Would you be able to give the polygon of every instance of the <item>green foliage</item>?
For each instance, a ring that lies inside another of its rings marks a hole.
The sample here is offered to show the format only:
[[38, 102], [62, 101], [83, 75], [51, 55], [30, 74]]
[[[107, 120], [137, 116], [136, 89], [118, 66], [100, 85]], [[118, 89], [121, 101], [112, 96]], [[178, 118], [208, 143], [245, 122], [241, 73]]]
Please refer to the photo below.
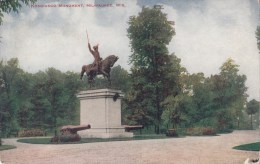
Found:
[[[28, 73], [19, 68], [19, 62], [17, 58], [15, 58], [8, 61], [0, 61], [0, 118], [1, 136], [9, 137], [13, 131], [17, 131], [25, 129], [43, 129], [49, 132], [56, 132], [59, 126], [71, 124], [79, 124], [79, 102], [76, 95], [79, 91], [87, 87], [85, 81], [80, 80], [78, 73], [70, 72], [64, 73], [54, 68], [50, 68], [45, 71], [40, 71], [33, 74]], [[127, 71], [119, 66], [113, 68], [111, 72], [112, 85], [122, 88], [126, 93], [129, 89], [129, 77]], [[126, 115], [128, 111], [123, 110], [122, 114]], [[126, 103], [122, 103], [125, 110]], [[22, 132], [25, 133], [32, 133], [30, 132]], [[101, 78], [97, 80], [100, 81]]]
[[259, 106], [260, 108], [259, 102], [254, 99], [252, 100], [247, 103], [247, 107], [246, 110], [247, 114], [251, 115], [256, 114], [259, 110]]
[[226, 132], [240, 126], [245, 126], [245, 118], [243, 114], [244, 106], [247, 97], [245, 83], [246, 79], [245, 75], [239, 75], [238, 73], [239, 69], [232, 59], [228, 59], [220, 68], [221, 72], [219, 74], [206, 78], [203, 73], [191, 74], [185, 72], [181, 74], [180, 82], [182, 87], [181, 92], [183, 92], [175, 96], [168, 96], [162, 104], [164, 105], [165, 109], [162, 115], [162, 120], [164, 120], [164, 125], [167, 129], [170, 126], [184, 128], [196, 126], [201, 127], [212, 127], [219, 132]]
[[21, 8], [23, 4], [28, 5], [35, 3], [38, 0], [1, 0], [0, 3], [0, 25], [1, 25], [3, 21], [4, 13], [9, 13], [13, 11], [14, 12], [18, 12]]
[[212, 117], [214, 110], [212, 109], [213, 93], [211, 92], [210, 79], [205, 77], [203, 73], [192, 74], [186, 73], [182, 75], [181, 80], [182, 86], [183, 84], [182, 92], [190, 99], [189, 102], [191, 109], [189, 113], [191, 116], [190, 125], [193, 124], [203, 124], [203, 126], [210, 126], [212, 125], [208, 125], [208, 123], [207, 119]]
[[19, 109], [19, 105], [21, 104], [21, 99], [19, 99], [21, 93], [19, 92], [18, 92], [20, 87], [16, 85], [18, 80], [18, 76], [22, 74], [24, 72], [19, 68], [18, 67], [18, 59], [14, 58], [15, 59], [10, 59], [5, 65], [3, 61], [0, 62], [0, 98], [1, 96], [0, 103], [0, 119], [1, 135], [4, 136], [9, 136], [10, 132], [18, 129], [18, 125], [16, 117]]
[[16, 131], [20, 129], [28, 129], [32, 128], [49, 129], [55, 130], [59, 126], [66, 124], [78, 124], [79, 116], [79, 103], [76, 97], [76, 93], [80, 90], [84, 88], [84, 83], [79, 79], [79, 75], [77, 73], [69, 72], [63, 73], [53, 68], [49, 68], [44, 72], [41, 71], [37, 73], [33, 74], [28, 73], [19, 68], [19, 60], [15, 58], [5, 62], [1, 60], [0, 65], [0, 121], [2, 136], [9, 136], [12, 131]]
[[217, 118], [213, 115], [214, 113], [210, 116], [212, 117], [201, 117], [202, 119], [195, 123], [196, 126], [201, 127], [212, 127], [216, 129], [217, 127], [218, 122]]
[[231, 59], [227, 59], [220, 68], [220, 73], [209, 77], [204, 77], [204, 73], [190, 74], [180, 65], [180, 59], [173, 54], [169, 55], [166, 45], [170, 42], [175, 33], [174, 30], [168, 22], [166, 15], [157, 9], [143, 8], [141, 12], [136, 16], [131, 16], [129, 22], [128, 35], [132, 50], [132, 54], [129, 60], [132, 65], [130, 77], [131, 79], [131, 89], [126, 95], [127, 110], [132, 111], [128, 113], [128, 118], [132, 124], [141, 124], [148, 127], [154, 124], [156, 133], [160, 132], [159, 126], [163, 125], [164, 130], [170, 127], [184, 128], [196, 125], [204, 127], [212, 127], [219, 132], [231, 131], [235, 126], [239, 127], [244, 120], [243, 113], [244, 107], [247, 97], [246, 93], [247, 87], [245, 86], [246, 76], [239, 74], [239, 66]]
[[217, 129], [220, 131], [229, 131], [235, 127], [235, 123], [237, 119], [241, 117], [247, 97], [246, 90], [247, 92], [247, 87], [245, 86], [246, 76], [238, 74], [239, 70], [239, 66], [231, 59], [227, 59], [227, 60], [220, 68], [220, 74], [211, 76], [210, 81], [211, 91], [213, 95], [212, 106], [211, 106], [214, 111], [215, 117], [217, 120]]
[[[166, 46], [171, 40], [175, 32], [174, 30], [168, 21], [165, 14], [164, 14], [159, 10], [155, 9], [143, 8], [137, 17], [135, 16], [130, 17], [128, 32], [128, 36], [130, 40], [131, 46], [134, 53], [130, 56], [130, 62], [134, 64], [138, 68], [149, 68], [149, 67], [153, 68], [156, 62], [164, 62], [160, 56], [167, 55], [167, 50]], [[160, 59], [162, 60], [155, 60]]]
[[[126, 70], [119, 66], [112, 68], [111, 73], [112, 87], [122, 89], [126, 94], [123, 104], [122, 118], [124, 123], [145, 125], [148, 128], [155, 127], [155, 132], [159, 134], [161, 125], [163, 125], [164, 130], [170, 127], [176, 127], [185, 128], [195, 126], [202, 127], [211, 127], [219, 131], [227, 131], [231, 129], [248, 126], [246, 117], [243, 112], [247, 97], [246, 93], [247, 87], [245, 86], [246, 76], [239, 74], [239, 66], [231, 59], [227, 59], [220, 68], [220, 73], [209, 77], [204, 77], [204, 73], [190, 74], [180, 65], [181, 60], [174, 54], [169, 55], [167, 47], [175, 33], [174, 29], [168, 21], [167, 16], [158, 9], [152, 9], [144, 7], [138, 15], [130, 17], [129, 22], [128, 34], [132, 51], [129, 61], [132, 64], [130, 76]], [[19, 62], [17, 57], [6, 62], [0, 60], [0, 128], [2, 136], [7, 136], [13, 131], [23, 128], [42, 128], [55, 130], [58, 126], [66, 124], [78, 124], [79, 110], [79, 105], [75, 93], [81, 89], [86, 88], [81, 80], [80, 82], [78, 73], [68, 72], [64, 73], [53, 68], [33, 74], [28, 73], [19, 68]], [[3, 20], [3, 13], [18, 12], [23, 4], [28, 5], [36, 2], [36, 0], [5, 0], [0, 2], [0, 25]], [[246, 111], [251, 117], [251, 127], [253, 127], [252, 122], [253, 116], [259, 108], [259, 102], [252, 101], [247, 103]], [[96, 88], [104, 87], [107, 81], [103, 78], [96, 78]], [[260, 28], [258, 27], [256, 31], [257, 45], [260, 51]]]
[[167, 46], [175, 33], [174, 29], [168, 21], [166, 15], [159, 10], [158, 9], [142, 8], [142, 11], [136, 16], [132, 16], [129, 21], [128, 36], [130, 40], [131, 47], [133, 52], [129, 59], [129, 60], [132, 65], [130, 78], [131, 76], [132, 86], [131, 91], [128, 95], [128, 101], [129, 109], [132, 110], [132, 116], [129, 118], [137, 123], [145, 126], [151, 124], [155, 125], [155, 129], [156, 133], [159, 133], [159, 127], [161, 123], [161, 116], [163, 109], [160, 103], [172, 92], [177, 92], [178, 85], [174, 85], [174, 83], [178, 84], [178, 74], [171, 74], [174, 69], [175, 71], [173, 64], [175, 57], [168, 54]]
[[164, 120], [164, 125], [168, 126], [172, 126], [174, 128], [178, 128], [178, 125], [182, 126], [180, 127], [185, 127], [190, 124], [191, 116], [192, 116], [191, 112], [193, 111], [193, 106], [191, 97], [186, 94], [180, 94], [174, 97], [169, 95], [163, 103], [163, 107], [164, 105], [165, 109], [162, 115], [162, 119]]
[[217, 124], [217, 130], [220, 132], [228, 132], [232, 129], [234, 129], [233, 119], [234, 119], [233, 115], [231, 114], [230, 109], [226, 108], [221, 108], [223, 109], [217, 109], [216, 113], [214, 114], [216, 114]]
[[[251, 129], [253, 129], [253, 115], [259, 112], [260, 107], [259, 102], [254, 99], [252, 100], [248, 102], [247, 101], [246, 107], [247, 105], [246, 109], [246, 113], [251, 116]], [[256, 118], [257, 120], [260, 118]]]
[[128, 73], [127, 70], [123, 69], [120, 65], [117, 66], [112, 68], [110, 73], [112, 85], [112, 88], [116, 88], [122, 90], [124, 92], [128, 92], [128, 91], [130, 87], [130, 78]]
[[260, 27], [258, 25], [256, 32], [257, 44], [258, 50], [260, 50]]

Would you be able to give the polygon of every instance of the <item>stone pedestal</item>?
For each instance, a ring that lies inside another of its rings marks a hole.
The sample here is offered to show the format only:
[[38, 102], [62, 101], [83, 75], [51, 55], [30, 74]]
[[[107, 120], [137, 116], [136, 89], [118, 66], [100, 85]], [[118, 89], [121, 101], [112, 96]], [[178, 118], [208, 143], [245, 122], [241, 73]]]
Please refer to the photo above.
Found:
[[124, 94], [120, 90], [108, 89], [96, 89], [98, 90], [93, 90], [81, 91], [77, 96], [80, 100], [80, 124], [83, 125], [91, 124], [91, 129], [80, 131], [77, 133], [83, 138], [108, 138], [129, 137], [133, 137], [133, 133], [125, 132], [124, 128], [121, 124], [121, 100]]

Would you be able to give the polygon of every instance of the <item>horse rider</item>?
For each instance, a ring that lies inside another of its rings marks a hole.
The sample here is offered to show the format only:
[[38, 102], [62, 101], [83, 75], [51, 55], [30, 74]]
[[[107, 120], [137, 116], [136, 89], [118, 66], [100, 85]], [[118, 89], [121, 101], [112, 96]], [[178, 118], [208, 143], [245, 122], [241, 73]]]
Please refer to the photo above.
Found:
[[91, 54], [93, 55], [94, 59], [93, 65], [92, 69], [95, 70], [99, 71], [100, 69], [100, 67], [102, 59], [100, 56], [98, 49], [98, 44], [94, 46], [93, 45], [93, 49], [92, 51], [91, 46], [89, 42], [88, 43], [88, 47]]

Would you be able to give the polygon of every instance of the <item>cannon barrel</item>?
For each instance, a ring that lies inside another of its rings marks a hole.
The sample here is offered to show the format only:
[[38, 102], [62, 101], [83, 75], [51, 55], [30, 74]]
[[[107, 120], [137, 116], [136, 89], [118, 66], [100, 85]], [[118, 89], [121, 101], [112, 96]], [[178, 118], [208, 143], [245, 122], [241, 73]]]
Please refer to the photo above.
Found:
[[143, 125], [123, 125], [123, 126], [127, 132], [132, 131], [130, 130], [143, 129]]
[[66, 133], [70, 133], [73, 134], [77, 133], [77, 131], [85, 130], [86, 129], [90, 129], [91, 127], [89, 124], [87, 125], [77, 125], [79, 126], [69, 125], [63, 126], [60, 131], [61, 131], [62, 134]]

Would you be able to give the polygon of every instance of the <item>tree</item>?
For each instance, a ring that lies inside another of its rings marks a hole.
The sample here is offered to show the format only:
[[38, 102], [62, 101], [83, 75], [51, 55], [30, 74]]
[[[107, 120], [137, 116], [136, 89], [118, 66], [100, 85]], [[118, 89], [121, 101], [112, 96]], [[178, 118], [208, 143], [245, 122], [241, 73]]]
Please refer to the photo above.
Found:
[[58, 126], [69, 124], [79, 124], [79, 105], [78, 100], [76, 97], [76, 93], [84, 87], [83, 83], [79, 78], [78, 73], [68, 72], [64, 73], [51, 67], [45, 71], [40, 71], [34, 74], [28, 73], [19, 68], [19, 62], [17, 58], [14, 58], [7, 61], [0, 61], [0, 124], [1, 136], [8, 136], [13, 131], [23, 128], [28, 129], [33, 128], [50, 129], [54, 130]]
[[21, 128], [27, 128], [31, 127], [31, 120], [33, 116], [32, 109], [33, 105], [32, 102], [32, 98], [34, 86], [34, 82], [33, 75], [22, 70], [16, 77], [15, 83], [14, 85], [17, 97], [19, 109], [17, 114], [17, 119], [18, 123]]
[[[218, 128], [220, 131], [224, 131], [233, 128], [237, 118], [242, 111], [243, 107], [244, 106], [246, 102], [247, 94], [246, 95], [247, 88], [245, 85], [246, 80], [246, 76], [244, 75], [239, 75], [239, 67], [233, 60], [229, 58], [220, 68], [220, 74], [212, 76], [211, 79], [212, 90], [213, 96], [213, 106], [211, 106], [215, 109], [218, 122]], [[233, 107], [235, 106], [236, 108]]]
[[16, 117], [17, 117], [17, 113], [19, 109], [19, 98], [18, 86], [16, 85], [18, 80], [20, 76], [23, 72], [19, 67], [19, 62], [17, 58], [11, 58], [5, 65], [3, 59], [0, 63], [0, 98], [1, 96], [0, 103], [0, 124], [2, 135], [7, 136], [9, 135], [12, 130], [16, 130], [19, 128]]
[[127, 92], [129, 90], [130, 86], [130, 78], [128, 73], [127, 70], [123, 69], [120, 65], [117, 66], [112, 68], [111, 71], [110, 75], [111, 77], [112, 87], [117, 88], [123, 91], [123, 92]]
[[80, 111], [79, 110], [79, 102], [77, 97], [76, 96], [77, 93], [81, 90], [85, 88], [84, 86], [84, 82], [81, 80], [80, 79], [78, 73], [70, 72], [71, 71], [64, 73], [64, 81], [65, 79], [64, 85], [66, 92], [65, 92], [68, 98], [66, 103], [64, 105], [64, 113], [65, 113], [63, 117], [62, 116], [63, 122], [63, 124], [61, 125], [68, 124], [79, 124]]
[[258, 26], [256, 31], [257, 45], [259, 52], [260, 50], [260, 26]]
[[168, 96], [164, 102], [163, 103], [164, 107], [165, 105], [165, 109], [162, 115], [162, 117], [164, 121], [164, 125], [168, 128], [170, 124], [174, 129], [178, 128], [178, 126], [186, 127], [191, 124], [192, 120], [192, 116], [194, 115], [194, 105], [192, 101], [192, 97], [186, 93], [181, 93], [174, 97], [175, 96]]
[[[111, 87], [114, 88], [122, 90], [126, 96], [124, 97], [127, 97], [131, 87], [130, 81], [130, 77], [128, 71], [123, 68], [119, 65], [117, 66], [112, 68], [110, 74], [112, 85]], [[122, 117], [122, 123], [125, 124], [143, 124], [137, 121], [139, 120], [134, 116], [132, 117], [132, 121], [129, 121], [129, 120], [131, 113], [131, 112], [128, 107], [127, 103], [127, 99], [124, 98], [122, 102], [122, 107], [121, 111]], [[135, 115], [140, 116], [136, 110], [137, 114]]]
[[44, 87], [45, 91], [45, 96], [50, 104], [51, 108], [51, 119], [52, 129], [54, 129], [56, 136], [57, 132], [56, 129], [59, 124], [58, 123], [60, 117], [64, 117], [66, 108], [65, 105], [67, 101], [68, 103], [68, 95], [66, 94], [67, 90], [68, 89], [64, 87], [64, 78], [61, 71], [57, 70], [54, 68], [49, 68], [46, 72], [46, 82]]
[[49, 129], [51, 126], [52, 128], [52, 122], [53, 122], [52, 118], [53, 118], [51, 114], [52, 108], [50, 101], [47, 99], [44, 93], [41, 88], [39, 88], [34, 92], [35, 96], [32, 100], [33, 105], [30, 111], [31, 113], [32, 111], [32, 116], [30, 120], [31, 122], [31, 126], [25, 128], [32, 128]]
[[191, 97], [193, 105], [193, 112], [189, 112], [192, 114], [191, 121], [193, 125], [195, 124], [199, 126], [205, 127], [210, 126], [214, 126], [214, 111], [212, 108], [213, 103], [212, 105], [213, 96], [211, 90], [210, 82], [209, 78], [204, 77], [204, 73], [200, 73], [192, 74], [187, 73], [182, 75], [183, 92], [187, 94]]
[[[260, 26], [257, 26], [256, 36], [257, 40], [257, 45], [259, 52], [260, 50]], [[259, 119], [260, 119], [258, 116], [258, 121], [259, 123]]]
[[246, 106], [247, 106], [246, 109], [247, 114], [251, 116], [251, 127], [253, 130], [253, 117], [252, 116], [258, 112], [259, 112], [259, 106], [260, 108], [259, 103], [259, 102], [254, 99], [250, 101], [249, 101]]
[[[129, 22], [128, 35], [133, 53], [130, 57], [130, 62], [132, 65], [131, 69], [132, 91], [133, 91], [132, 96], [131, 105], [135, 104], [135, 109], [142, 110], [142, 112], [137, 113], [145, 113], [147, 121], [151, 121], [155, 126], [155, 130], [157, 134], [160, 130], [159, 127], [161, 123], [161, 115], [163, 111], [161, 104], [165, 98], [169, 93], [165, 92], [167, 90], [165, 84], [167, 83], [168, 73], [172, 66], [171, 62], [166, 45], [168, 45], [175, 33], [173, 28], [167, 19], [166, 14], [162, 13], [160, 9], [152, 9], [143, 7], [140, 13], [136, 16], [131, 16]], [[168, 90], [172, 91], [170, 87]]]
[[[45, 72], [46, 74], [46, 81], [44, 84], [44, 89], [45, 97], [50, 104], [50, 112], [52, 128], [55, 132], [56, 134], [56, 128], [59, 126], [66, 124], [70, 124], [75, 123], [75, 118], [77, 115], [79, 106], [77, 102], [76, 93], [83, 87], [83, 83], [82, 82], [79, 78], [78, 74], [72, 72], [62, 73], [61, 71], [57, 70], [54, 68], [50, 68]], [[48, 105], [47, 102], [46, 105]]]
[[8, 13], [13, 12], [11, 11], [17, 12], [21, 9], [22, 5], [22, 4], [29, 5], [34, 3], [38, 0], [1, 0], [0, 3], [0, 25], [1, 25], [3, 21], [4, 13]]

